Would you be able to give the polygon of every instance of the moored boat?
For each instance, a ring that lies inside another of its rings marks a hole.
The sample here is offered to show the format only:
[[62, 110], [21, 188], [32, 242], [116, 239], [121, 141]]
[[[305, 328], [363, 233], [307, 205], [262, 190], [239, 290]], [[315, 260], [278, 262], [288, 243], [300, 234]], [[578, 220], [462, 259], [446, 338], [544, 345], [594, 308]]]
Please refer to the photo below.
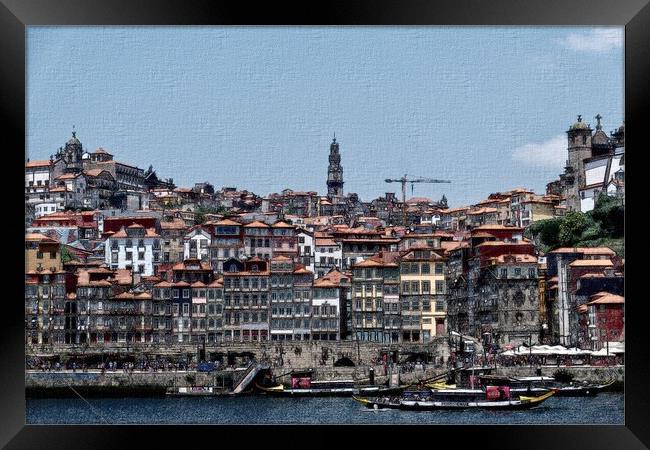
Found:
[[215, 389], [211, 386], [188, 386], [186, 387], [179, 387], [169, 388], [166, 393], [167, 396], [212, 396], [219, 395]]
[[509, 386], [512, 393], [522, 393], [526, 395], [537, 393], [541, 390], [558, 389], [557, 396], [594, 396], [614, 383], [614, 381], [610, 381], [602, 384], [588, 383], [587, 382], [566, 384], [558, 383], [554, 378], [538, 376], [532, 377], [503, 377], [497, 376], [483, 375], [478, 378], [484, 383], [489, 383], [494, 385]]
[[507, 410], [528, 409], [539, 405], [557, 392], [556, 390], [551, 390], [546, 393], [538, 396], [521, 396], [516, 399], [496, 399], [492, 400], [488, 398], [469, 401], [448, 400], [443, 398], [438, 398], [434, 395], [424, 396], [417, 398], [411, 398], [367, 397], [353, 396], [354, 400], [371, 409], [382, 409], [386, 408], [415, 411], [428, 411], [442, 409], [478, 409]]
[[267, 386], [257, 383], [255, 385], [256, 389], [267, 394], [277, 396], [309, 396], [313, 397], [324, 396], [343, 396], [388, 394], [396, 390], [376, 385], [359, 386], [355, 386], [353, 381], [349, 380], [343, 381], [333, 381], [311, 382], [308, 387], [287, 387], [281, 384]]

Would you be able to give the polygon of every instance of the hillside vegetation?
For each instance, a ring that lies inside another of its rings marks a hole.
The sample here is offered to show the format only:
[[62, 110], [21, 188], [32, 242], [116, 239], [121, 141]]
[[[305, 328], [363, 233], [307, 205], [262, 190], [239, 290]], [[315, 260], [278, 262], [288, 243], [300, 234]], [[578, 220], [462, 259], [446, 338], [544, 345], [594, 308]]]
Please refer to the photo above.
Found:
[[561, 247], [598, 247], [603, 246], [611, 248], [620, 256], [624, 258], [624, 206], [620, 198], [612, 197], [605, 195], [600, 195], [593, 210], [586, 213], [576, 212], [571, 212], [562, 217], [535, 222], [525, 231], [525, 236], [531, 239], [545, 252]]

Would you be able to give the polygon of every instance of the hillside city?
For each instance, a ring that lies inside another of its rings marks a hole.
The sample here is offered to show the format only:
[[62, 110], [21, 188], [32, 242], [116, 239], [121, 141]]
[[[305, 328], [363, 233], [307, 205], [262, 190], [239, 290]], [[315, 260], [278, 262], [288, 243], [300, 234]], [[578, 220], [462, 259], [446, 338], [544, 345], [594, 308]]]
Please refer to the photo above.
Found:
[[29, 353], [46, 349], [159, 346], [276, 341], [365, 341], [391, 344], [424, 343], [455, 333], [474, 337], [488, 347], [546, 344], [597, 350], [610, 343], [624, 341], [624, 125], [606, 134], [597, 115], [595, 130], [580, 117], [567, 129], [567, 166], [540, 194], [522, 187], [486, 194], [485, 199], [473, 205], [448, 205], [444, 194], [440, 200], [405, 195], [412, 184], [442, 181], [406, 176], [392, 181], [397, 189], [367, 202], [344, 190], [345, 148], [334, 138], [330, 145], [325, 194], [287, 190], [262, 196], [238, 187], [216, 187], [207, 181], [180, 188], [169, 178], [159, 177], [152, 166], [146, 170], [119, 161], [105, 148], [87, 152], [73, 130], [72, 137], [47, 160], [27, 160], [25, 167], [25, 344]]

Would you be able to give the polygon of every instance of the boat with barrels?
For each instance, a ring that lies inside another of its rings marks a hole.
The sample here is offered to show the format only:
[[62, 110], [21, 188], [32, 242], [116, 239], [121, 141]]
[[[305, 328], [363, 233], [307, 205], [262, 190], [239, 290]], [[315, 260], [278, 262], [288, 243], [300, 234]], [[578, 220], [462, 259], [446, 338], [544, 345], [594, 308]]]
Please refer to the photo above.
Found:
[[406, 391], [399, 397], [378, 396], [370, 397], [353, 396], [354, 400], [371, 409], [394, 409], [414, 411], [427, 411], [443, 409], [474, 409], [507, 410], [529, 409], [538, 406], [556, 393], [555, 389], [550, 390], [543, 394], [535, 396], [511, 396], [507, 387], [488, 386], [482, 396], [472, 392], [462, 396], [455, 392], [447, 393], [433, 390], [423, 391]]
[[286, 385], [276, 380], [284, 375], [274, 377], [268, 376], [262, 380], [255, 383], [255, 388], [259, 392], [275, 396], [305, 396], [309, 397], [330, 396], [376, 395], [386, 395], [399, 393], [403, 389], [397, 388], [391, 388], [384, 386], [372, 384], [360, 384], [356, 381], [351, 379], [337, 380], [324, 380], [316, 381], [312, 379], [313, 370], [308, 370], [304, 371], [293, 371], [285, 375], [291, 375], [291, 385]]

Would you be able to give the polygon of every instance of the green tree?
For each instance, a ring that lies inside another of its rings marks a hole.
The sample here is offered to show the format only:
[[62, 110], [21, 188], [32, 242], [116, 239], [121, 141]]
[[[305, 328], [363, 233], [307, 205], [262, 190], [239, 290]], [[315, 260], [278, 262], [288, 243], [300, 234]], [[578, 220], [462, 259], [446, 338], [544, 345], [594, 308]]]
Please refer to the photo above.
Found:
[[535, 222], [528, 227], [525, 232], [526, 237], [533, 239], [537, 244], [542, 246], [544, 251], [547, 251], [556, 248], [560, 246], [559, 233], [560, 235], [560, 227], [563, 222], [561, 218], [554, 218]]
[[559, 243], [563, 246], [572, 246], [576, 243], [581, 240], [582, 235], [594, 222], [584, 213], [574, 211], [566, 214], [561, 223], [559, 229]]
[[621, 199], [603, 194], [601, 194], [597, 199], [593, 210], [589, 213], [593, 220], [600, 223], [603, 234], [610, 237], [624, 237], [624, 217], [625, 211]]
[[68, 262], [76, 259], [76, 258], [70, 251], [66, 246], [62, 246], [61, 253], [61, 259], [63, 263], [67, 263]]

